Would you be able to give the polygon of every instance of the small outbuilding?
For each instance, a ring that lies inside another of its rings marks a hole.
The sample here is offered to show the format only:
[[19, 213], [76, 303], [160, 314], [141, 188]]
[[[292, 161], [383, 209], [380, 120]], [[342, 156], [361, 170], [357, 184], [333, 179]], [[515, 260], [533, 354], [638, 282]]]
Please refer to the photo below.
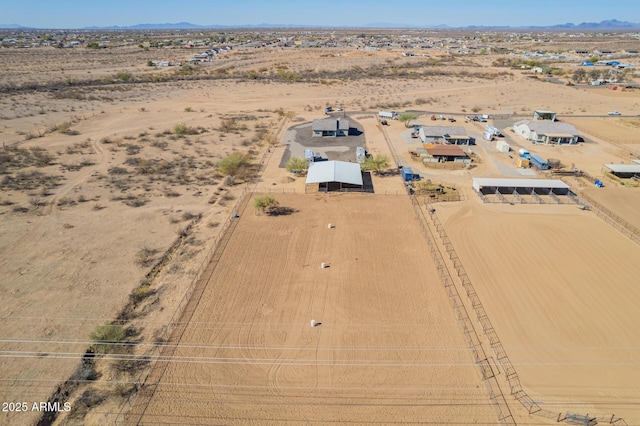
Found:
[[330, 137], [347, 136], [349, 133], [349, 120], [342, 118], [329, 118], [325, 119], [317, 119], [313, 121], [312, 126], [313, 137]]
[[536, 120], [548, 120], [553, 122], [556, 121], [556, 113], [551, 111], [539, 110], [535, 110], [534, 112], [533, 119]]

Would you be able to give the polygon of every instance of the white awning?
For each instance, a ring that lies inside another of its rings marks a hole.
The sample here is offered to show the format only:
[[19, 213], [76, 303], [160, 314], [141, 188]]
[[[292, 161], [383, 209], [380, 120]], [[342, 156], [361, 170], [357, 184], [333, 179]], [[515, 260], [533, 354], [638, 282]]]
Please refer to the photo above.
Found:
[[308, 170], [306, 184], [333, 182], [338, 182], [356, 185], [363, 185], [362, 174], [361, 169], [359, 164], [339, 161], [325, 161], [321, 162], [312, 162]]

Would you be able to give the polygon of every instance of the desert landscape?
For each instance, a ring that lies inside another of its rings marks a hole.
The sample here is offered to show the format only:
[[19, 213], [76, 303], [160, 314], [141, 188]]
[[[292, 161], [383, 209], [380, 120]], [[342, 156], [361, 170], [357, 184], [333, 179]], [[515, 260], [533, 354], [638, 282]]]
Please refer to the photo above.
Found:
[[[640, 335], [636, 329], [640, 189], [636, 179], [619, 179], [604, 171], [603, 164], [631, 164], [640, 157], [640, 94], [633, 68], [618, 72], [624, 91], [591, 84], [575, 74], [583, 57], [575, 51], [612, 49], [622, 62], [640, 65], [627, 35], [614, 33], [602, 38], [554, 35], [554, 41], [537, 44], [530, 36], [489, 32], [470, 39], [464, 31], [333, 31], [310, 35], [294, 31], [237, 31], [198, 35], [169, 32], [1, 33], [0, 124], [0, 400], [9, 405], [0, 414], [2, 424], [302, 424], [317, 423], [546, 424], [585, 421], [623, 425], [640, 424], [637, 359]], [[373, 194], [321, 193], [305, 184], [305, 173], [290, 173], [282, 165], [295, 129], [327, 116], [351, 118], [361, 128], [368, 155], [387, 157], [383, 169], [371, 171]], [[472, 177], [527, 177], [564, 180], [579, 200], [562, 204], [487, 204], [471, 187]], [[413, 126], [430, 125], [434, 115], [450, 117], [476, 141], [466, 148], [473, 162], [462, 168], [430, 168], [410, 153], [421, 144], [407, 135]], [[510, 126], [540, 110], [555, 110], [560, 121], [574, 125], [583, 139], [578, 145], [539, 145], [518, 136]], [[546, 414], [524, 406], [476, 317], [464, 283], [454, 272], [462, 264], [515, 370], [524, 395]], [[520, 147], [561, 162], [560, 170], [524, 170], [514, 164]], [[485, 113], [512, 149], [503, 154], [481, 136], [486, 123], [464, 118]], [[256, 197], [272, 195], [286, 214], [270, 215], [253, 207]], [[381, 123], [379, 110], [411, 113], [411, 121]], [[409, 183], [401, 180], [397, 166], [410, 166], [421, 180]], [[189, 60], [207, 49], [216, 49], [202, 62]], [[468, 334], [478, 333], [479, 347], [469, 348]], [[561, 54], [530, 55], [540, 49]], [[452, 297], [454, 287], [461, 297], [459, 306]]]

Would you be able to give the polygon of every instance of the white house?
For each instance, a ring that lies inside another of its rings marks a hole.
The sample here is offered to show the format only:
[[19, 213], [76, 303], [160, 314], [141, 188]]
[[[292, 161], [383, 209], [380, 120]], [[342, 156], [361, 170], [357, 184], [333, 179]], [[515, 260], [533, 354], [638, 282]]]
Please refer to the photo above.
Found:
[[579, 134], [575, 127], [567, 123], [544, 120], [523, 120], [514, 124], [513, 128], [515, 132], [522, 137], [534, 143], [551, 144], [577, 144], [579, 139]]

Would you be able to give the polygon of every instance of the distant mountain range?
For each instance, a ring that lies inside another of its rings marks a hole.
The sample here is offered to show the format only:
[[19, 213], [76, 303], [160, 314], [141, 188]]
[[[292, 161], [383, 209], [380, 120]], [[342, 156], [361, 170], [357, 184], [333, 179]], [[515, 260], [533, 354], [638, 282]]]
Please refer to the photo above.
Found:
[[[139, 24], [128, 26], [106, 26], [102, 27], [96, 26], [83, 27], [82, 30], [167, 30], [190, 29], [198, 30], [213, 29], [250, 28], [254, 29], [263, 28], [385, 28], [410, 28], [476, 30], [550, 30], [554, 31], [573, 30], [583, 31], [604, 30], [640, 30], [640, 24], [612, 19], [599, 22], [585, 22], [578, 24], [570, 23], [546, 26], [521, 26], [517, 27], [507, 26], [476, 26], [452, 27], [445, 24], [435, 25], [411, 25], [395, 23], [371, 23], [360, 26], [336, 26], [308, 25], [276, 24], [263, 23], [259, 24], [235, 25], [199, 25], [186, 22], [154, 24]], [[16, 24], [0, 24], [0, 29], [37, 29]]]

